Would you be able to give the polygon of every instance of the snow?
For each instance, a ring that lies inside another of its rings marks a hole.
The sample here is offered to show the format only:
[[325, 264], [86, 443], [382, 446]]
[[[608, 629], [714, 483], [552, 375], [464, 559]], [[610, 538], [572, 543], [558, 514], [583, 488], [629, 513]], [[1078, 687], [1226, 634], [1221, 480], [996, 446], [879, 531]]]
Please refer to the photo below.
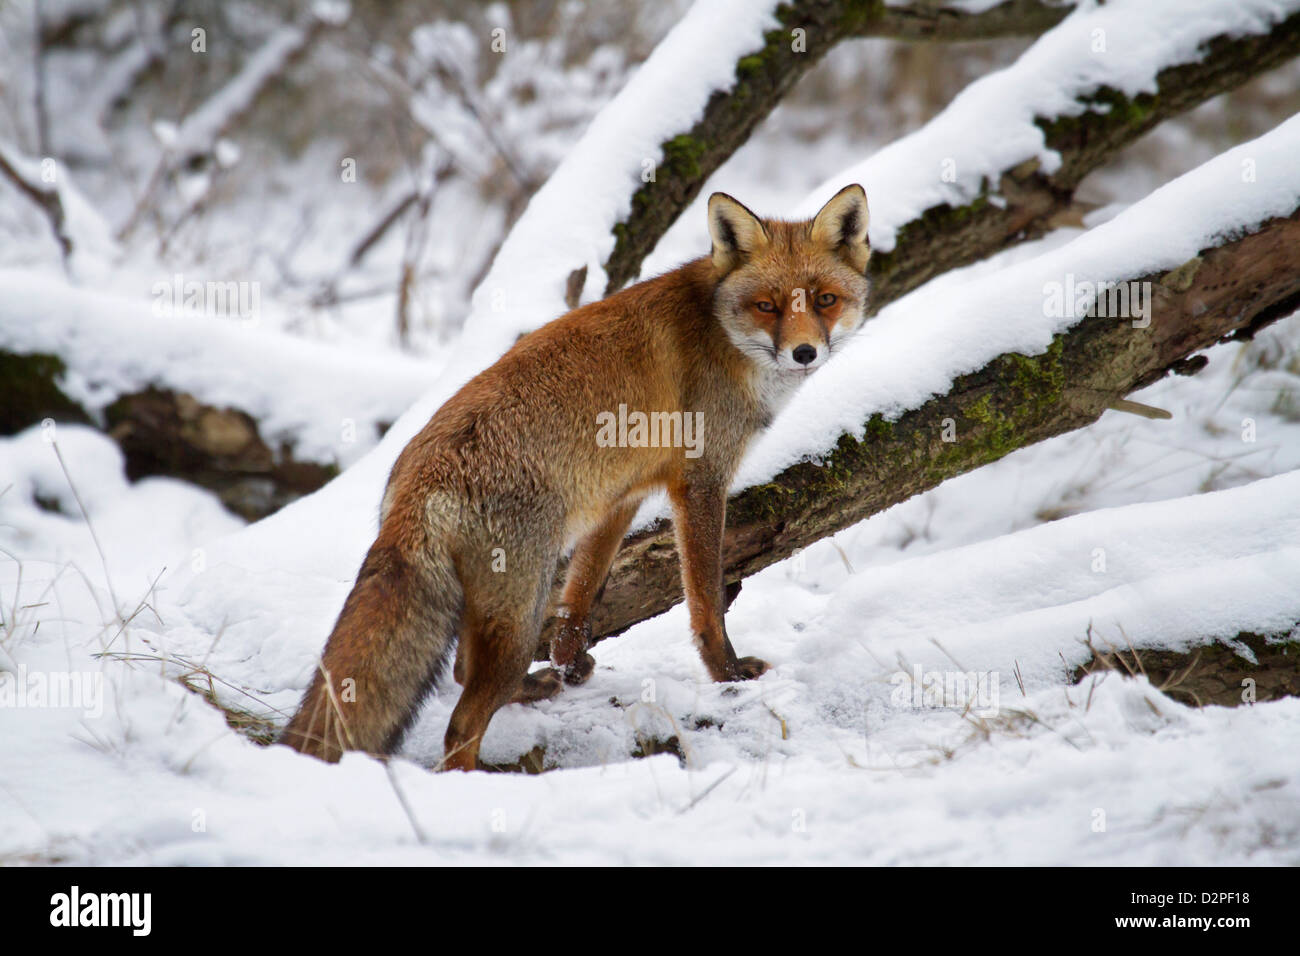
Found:
[[[1059, 664], [1037, 654], [1045, 633], [1084, 633], [1090, 624], [1121, 647], [1120, 626], [1136, 635], [1135, 646], [1183, 650], [1208, 638], [1231, 638], [1240, 632], [1286, 633], [1300, 620], [1300, 546], [1300, 472], [1290, 472], [1242, 487], [1185, 498], [1096, 511], [999, 538], [898, 563], [850, 578], [829, 600], [821, 615], [831, 633], [851, 631], [859, 622], [872, 620], [871, 653], [887, 660], [894, 645], [915, 647], [932, 637], [957, 659], [978, 661], [985, 648], [995, 648], [1004, 658], [1039, 659], [1047, 669], [1036, 676], [1047, 682]], [[942, 602], [916, 584], [925, 580], [941, 583]], [[809, 660], [819, 659], [815, 642], [804, 652]], [[937, 664], [938, 650], [926, 654]]]
[[[127, 630], [115, 623], [95, 552], [36, 430], [1, 443], [0, 548], [25, 556], [20, 581], [6, 565], [0, 591], [9, 607], [51, 606], [14, 615], [2, 651], [25, 674], [90, 669], [103, 672], [103, 717], [78, 709], [0, 710], [0, 776], [13, 811], [0, 818], [0, 856], [96, 863], [688, 863], [692, 862], [1297, 864], [1300, 827], [1292, 808], [1300, 795], [1300, 702], [1291, 699], [1232, 710], [1187, 708], [1140, 680], [1107, 676], [1064, 688], [1063, 673], [1088, 657], [1085, 645], [1184, 648], [1243, 630], [1282, 633], [1300, 619], [1300, 426], [1267, 414], [1275, 389], [1297, 386], [1293, 374], [1267, 371], [1223, 411], [1229, 428], [1246, 412], [1257, 416], [1281, 475], [1198, 495], [1199, 472], [1178, 479], [1191, 496], [1098, 510], [1007, 534], [987, 530], [1012, 512], [992, 492], [1031, 480], [1054, 482], [1088, 464], [1113, 477], [1114, 458], [1093, 462], [1096, 442], [1116, 440], [1139, 470], [1143, 459], [1128, 429], [1179, 429], [1165, 442], [1206, 445], [1197, 420], [1161, 424], [1114, 416], [948, 483], [929, 496], [944, 515], [930, 542], [900, 551], [887, 540], [897, 508], [840, 535], [815, 547], [750, 579], [728, 615], [736, 646], [775, 665], [761, 681], [728, 688], [707, 682], [680, 607], [596, 648], [598, 670], [590, 683], [540, 705], [502, 709], [485, 738], [484, 759], [506, 763], [542, 746], [547, 775], [429, 776], [458, 689], [445, 680], [408, 737], [391, 781], [376, 762], [352, 755], [333, 768], [240, 739], [212, 709], [162, 676], [210, 667], [223, 701], [264, 714], [291, 711], [374, 526], [365, 459], [327, 489], [337, 514], [365, 515], [364, 534], [339, 521], [308, 521], [320, 504], [302, 504], [222, 541], [220, 528], [199, 527], [187, 541], [162, 542], [184, 569], [157, 582], [160, 553], [129, 528], [159, 524], [127, 501], [116, 449], [96, 432], [60, 426], [58, 438], [100, 537], [117, 543], [107, 559], [124, 615], [143, 605]], [[1296, 319], [1255, 345], [1216, 348], [1204, 378], [1166, 380], [1136, 397], [1172, 407], [1216, 394], [1249, 349], [1258, 361], [1294, 350]], [[923, 675], [979, 674], [998, 696], [934, 707], [903, 693], [918, 670]], [[954, 303], [987, 275], [1013, 271], [990, 261], [947, 282]], [[627, 761], [629, 751], [673, 736], [682, 755]], [[64, 515], [33, 515], [31, 492], [58, 499]], [[289, 547], [315, 558], [286, 567], [267, 556]], [[200, 492], [177, 489], [187, 499], [164, 507], [199, 509]], [[1170, 478], [1142, 483], [1146, 494], [1168, 493]], [[394, 786], [413, 808], [421, 838], [402, 811]], [[930, 307], [922, 294], [911, 296], [914, 322]], [[102, 646], [137, 659], [90, 658]]]
[[848, 181], [863, 183], [871, 206], [870, 243], [882, 253], [893, 250], [898, 229], [935, 205], [962, 206], [979, 196], [986, 181], [994, 192], [1003, 172], [1035, 159], [1048, 174], [1059, 167], [1060, 155], [1047, 148], [1035, 118], [1079, 115], [1081, 99], [1105, 86], [1129, 96], [1157, 93], [1156, 75], [1164, 68], [1198, 60], [1204, 43], [1213, 36], [1263, 33], [1300, 8], [1300, 0], [1111, 0], [1103, 5], [1085, 3], [1040, 38], [1013, 65], [970, 84], [936, 119], [823, 184], [792, 212], [797, 217], [810, 216]]
[[[699, 3], [588, 132], [523, 216], [483, 285], [464, 336], [429, 363], [300, 339], [263, 322], [189, 313], [161, 318], [144, 297], [76, 289], [36, 271], [0, 270], [0, 347], [67, 355], [70, 393], [94, 408], [150, 382], [254, 411], [274, 436], [298, 435], [299, 450], [351, 465], [323, 490], [246, 529], [207, 493], [168, 479], [127, 483], [119, 449], [96, 430], [59, 424], [0, 439], [0, 672], [100, 675], [103, 707], [0, 707], [0, 861], [104, 864], [755, 863], [1300, 864], [1300, 700], [1193, 709], [1139, 680], [1108, 676], [1066, 687], [1065, 672], [1088, 657], [1084, 642], [1182, 649], [1247, 630], [1281, 634], [1300, 621], [1300, 317], [1289, 317], [1248, 343], [1216, 346], [1198, 377], [1164, 379], [1133, 397], [1173, 411], [1170, 423], [1109, 413], [1093, 426], [1022, 450], [865, 521], [749, 579], [727, 617], [736, 649], [774, 664], [761, 680], [728, 687], [707, 681], [681, 606], [597, 647], [593, 680], [540, 705], [503, 708], [488, 731], [483, 758], [506, 764], [539, 747], [547, 774], [430, 775], [458, 688], [444, 680], [390, 767], [354, 754], [333, 767], [250, 742], [175, 679], [184, 676], [226, 703], [283, 721], [298, 697], [376, 527], [379, 492], [395, 454], [452, 391], [525, 331], [562, 310], [563, 277], [585, 262], [590, 298], [604, 287], [599, 270], [644, 158], [691, 119], [770, 24], [771, 3]], [[1071, 319], [1043, 314], [1046, 282], [1158, 272], [1181, 264], [1219, 235], [1291, 210], [1298, 193], [1295, 119], [1180, 179], [1089, 232], [1062, 231], [939, 279], [880, 313], [851, 348], [813, 379], [747, 461], [740, 483], [762, 479], [880, 411], [895, 416], [1003, 350], [1040, 351]], [[905, 150], [833, 180], [862, 179], [872, 197], [874, 242], [946, 189], [922, 169], [939, 141], [965, 144], [959, 179], [1042, 148], [1016, 132], [1025, 117], [997, 112], [964, 130], [945, 112]], [[1097, 82], [1079, 23], [1121, 7], [1169, 27], [1146, 52], [1103, 67], [1138, 84], [1162, 58], [1184, 55], [1211, 22], [1246, 30], [1289, 4], [1200, 4], [1173, 24], [1166, 2], [1082, 9], [1041, 40], [1061, 56], [1027, 58], [1021, 108], [1042, 92], [1032, 71]], [[932, 705], [904, 693], [918, 669], [923, 675], [979, 675], [983, 694]], [[629, 759], [675, 737], [681, 754]], [[369, 435], [410, 406], [376, 448]], [[356, 422], [358, 442], [340, 443], [342, 421]]]
[[206, 404], [243, 409], [258, 420], [264, 439], [275, 448], [281, 440], [291, 444], [298, 459], [349, 464], [376, 443], [379, 425], [394, 421], [429, 385], [433, 377], [427, 364], [409, 357], [374, 354], [307, 341], [263, 327], [255, 310], [246, 319], [171, 309], [178, 296], [184, 304], [185, 274], [161, 278], [158, 292], [147, 306], [135, 298], [86, 291], [26, 270], [0, 269], [0, 348], [20, 354], [39, 352], [58, 354], [69, 368], [62, 390], [82, 406], [97, 413], [121, 395], [137, 392], [150, 385], [188, 392]]
[[584, 300], [602, 296], [606, 281], [603, 265], [614, 245], [613, 225], [625, 216], [647, 161], [659, 162], [663, 142], [691, 126], [702, 114], [711, 92], [732, 87], [736, 60], [764, 46], [763, 32], [777, 26], [772, 0], [715, 0], [693, 5], [622, 90], [597, 116], [544, 186], [534, 195], [523, 217], [511, 231], [475, 296], [463, 338], [481, 354], [498, 355], [518, 336], [563, 313], [565, 280], [576, 268], [588, 267]]
[[[399, 759], [390, 780], [379, 763], [351, 754], [337, 767], [256, 746], [229, 730], [215, 711], [162, 676], [155, 654], [202, 663], [264, 705], [290, 707], [303, 676], [275, 641], [257, 641], [247, 619], [211, 620], [161, 587], [127, 633], [87, 627], [99, 610], [75, 578], [54, 587], [63, 621], [35, 630], [29, 615], [3, 646], [28, 674], [62, 672], [70, 664], [102, 674], [102, 716], [81, 707], [1, 710], [1, 857], [126, 864], [401, 863], [1019, 863], [1296, 864], [1300, 834], [1297, 735], [1300, 700], [1236, 708], [1187, 708], [1141, 680], [1108, 675], [1063, 688], [1062, 672], [1084, 660], [1088, 629], [1098, 645], [1185, 647], [1240, 627], [1271, 628], [1300, 618], [1300, 471], [1226, 491], [1084, 514], [963, 548], [859, 570], [827, 594], [812, 585], [834, 575], [829, 554], [771, 568], [746, 584], [729, 617], [737, 646], [775, 664], [763, 680], [731, 688], [707, 682], [679, 608], [597, 648], [599, 666], [591, 682], [545, 704], [501, 710], [485, 739], [485, 759], [506, 762], [541, 744], [552, 772], [542, 775], [433, 775]], [[277, 592], [279, 613], [302, 651], [313, 650], [329, 617], [292, 582], [248, 577], [234, 591]], [[965, 699], [936, 706], [897, 691], [920, 674], [984, 673], [997, 695], [963, 717]], [[442, 685], [406, 743], [404, 755], [422, 765], [436, 758], [455, 686]], [[638, 742], [671, 737], [685, 756], [626, 760]], [[114, 464], [76, 453], [84, 486], [98, 485]], [[88, 430], [61, 429], [65, 447], [104, 440]], [[86, 502], [94, 521], [105, 515], [121, 488]], [[138, 657], [133, 664], [84, 654], [102, 646]], [[401, 809], [395, 786], [412, 807], [423, 842]], [[1093, 548], [1109, 549], [1107, 570], [1095, 572]], [[221, 688], [223, 698], [249, 706], [245, 694]], [[225, 601], [227, 616], [245, 603]]]
[[[236, 532], [244, 524], [225, 510], [213, 496], [180, 480], [154, 477], [131, 483], [126, 480], [122, 451], [99, 431], [83, 426], [49, 424], [0, 440], [0, 546], [12, 562], [21, 556], [43, 562], [55, 570], [76, 565], [98, 575], [101, 564], [82, 518], [77, 495], [91, 516], [108, 567], [125, 570], [147, 564], [162, 554], [189, 554], [193, 543]], [[53, 451], [56, 442], [72, 476], [71, 486]], [[13, 589], [5, 586], [3, 596], [13, 599]], [[167, 521], [156, 521], [157, 514], [167, 515]]]

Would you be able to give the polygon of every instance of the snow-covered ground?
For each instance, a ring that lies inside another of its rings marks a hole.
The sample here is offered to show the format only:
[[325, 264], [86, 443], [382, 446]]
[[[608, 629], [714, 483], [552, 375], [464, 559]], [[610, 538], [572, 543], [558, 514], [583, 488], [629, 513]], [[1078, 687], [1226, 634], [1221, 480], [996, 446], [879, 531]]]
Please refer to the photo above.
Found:
[[[57, 439], [86, 502], [130, 628], [114, 623], [100, 563], [84, 523], [35, 509], [33, 489], [76, 514], [52, 451], [34, 431], [4, 444], [6, 549], [60, 541], [67, 565], [26, 559], [18, 595], [12, 565], [6, 575], [6, 661], [32, 675], [85, 670], [84, 694], [64, 708], [0, 708], [6, 746], [0, 752], [3, 859], [100, 863], [723, 862], [1296, 864], [1300, 833], [1300, 699], [1227, 709], [1185, 707], [1142, 680], [1110, 675], [1067, 687], [1066, 673], [1089, 657], [1085, 643], [1174, 648], [1241, 630], [1274, 631], [1300, 619], [1300, 471], [1218, 492], [1089, 512], [1005, 535], [945, 515], [971, 507], [993, 513], [979, 485], [1022, 483], [1054, 458], [1058, 479], [1102, 441], [1141, 448], [1118, 419], [1026, 451], [908, 504], [935, 510], [927, 531], [901, 546], [896, 508], [751, 579], [729, 614], [736, 646], [774, 662], [774, 671], [749, 685], [715, 686], [705, 677], [680, 607], [598, 647], [593, 680], [547, 703], [502, 709], [485, 739], [484, 759], [509, 764], [534, 750], [548, 774], [429, 775], [458, 688], [444, 681], [389, 772], [359, 755], [329, 767], [277, 747], [265, 750], [228, 728], [216, 710], [163, 674], [214, 675], [224, 701], [262, 714], [291, 709], [348, 582], [311, 576], [250, 574], [232, 565], [206, 565], [207, 589], [150, 588], [152, 543], [172, 549], [225, 530], [207, 497], [181, 488], [124, 487], [111, 445], [87, 429], [62, 428]], [[673, 741], [680, 754], [633, 759]], [[1190, 466], [1184, 485], [1210, 468]]]
[[[555, 311], [569, 267], [600, 262], [641, 157], [727, 74], [679, 68], [681, 62], [731, 63], [767, 26], [771, 3], [700, 4], [593, 126], [530, 208], [481, 287], [462, 340], [426, 362], [295, 339], [277, 321], [233, 330], [202, 316], [160, 322], [144, 295], [91, 291], [15, 270], [0, 272], [0, 343], [68, 354], [77, 395], [94, 408], [126, 384], [169, 382], [256, 410], [268, 425], [351, 467], [322, 491], [246, 528], [209, 494], [167, 479], [127, 483], [117, 446], [89, 427], [39, 425], [0, 443], [0, 671], [0, 735], [0, 863], [489, 863], [1300, 864], [1300, 700], [1194, 709], [1138, 678], [1067, 678], [1095, 644], [1179, 650], [1244, 631], [1283, 633], [1300, 620], [1300, 316], [1281, 321], [1249, 343], [1216, 346], [1200, 375], [1163, 380], [1132, 397], [1173, 412], [1172, 422], [1108, 413], [1094, 426], [1024, 449], [865, 521], [747, 580], [727, 619], [736, 649], [774, 664], [762, 679], [734, 686], [708, 682], [680, 607], [597, 646], [594, 678], [548, 702], [500, 710], [483, 744], [487, 762], [541, 764], [545, 774], [430, 775], [458, 688], [446, 678], [389, 766], [352, 754], [333, 767], [249, 740], [177, 678], [233, 707], [281, 724], [295, 705], [375, 527], [379, 491], [393, 455], [440, 401], [517, 335]], [[1040, 309], [1045, 279], [1177, 266], [1226, 223], [1261, 222], [1300, 190], [1292, 163], [1300, 120], [1205, 165], [1140, 203], [949, 275], [891, 306], [779, 421], [747, 462], [742, 481], [760, 479], [875, 411], [899, 412], [1004, 349], [1040, 350], [1061, 324]], [[972, 139], [956, 185], [916, 174], [908, 158], [937, 155], [969, 130], [946, 117], [851, 173], [888, 200], [873, 206], [877, 242], [946, 189], [961, 197], [983, 172], [1041, 147], [1026, 135]], [[1139, 90], [1151, 66], [1064, 52], [1126, 6], [1115, 2], [1070, 18], [1026, 62], [1033, 75], [1075, 76], [1081, 86], [1108, 68]], [[1203, 4], [1164, 38], [1161, 57], [1182, 57], [1219, 15], [1250, 29], [1289, 4]], [[694, 208], [659, 248], [653, 268], [699, 251], [704, 216]], [[341, 422], [389, 421], [414, 402], [381, 442], [339, 447]], [[795, 175], [784, 189], [754, 182], [781, 212], [817, 199]], [[745, 199], [744, 155], [714, 178]], [[1243, 157], [1254, 160], [1255, 182], [1236, 176]], [[835, 416], [810, 414], [839, 395]], [[1045, 87], [1023, 86], [1022, 109]], [[1159, 2], [1147, 25], [1175, 8]]]
[[[1065, 674], [1089, 656], [1084, 641], [1171, 649], [1245, 630], [1279, 632], [1300, 619], [1300, 370], [1294, 363], [1300, 323], [1294, 316], [1249, 344], [1218, 347], [1200, 376], [1165, 380], [1135, 397], [1175, 412], [1171, 423], [1109, 413], [1091, 428], [1030, 447], [849, 529], [748, 581], [728, 618], [734, 643], [776, 665], [761, 681], [725, 688], [706, 680], [680, 607], [598, 647], [594, 679], [550, 702], [501, 710], [485, 739], [484, 759], [505, 765], [531, 753], [550, 773], [429, 776], [458, 688], [445, 680], [389, 773], [370, 759], [351, 756], [335, 768], [250, 742], [172, 678], [185, 673], [235, 707], [274, 717], [293, 708], [369, 536], [341, 540], [307, 502], [243, 532], [205, 493], [162, 479], [127, 485], [116, 446], [89, 428], [34, 429], [0, 444], [0, 546], [16, 560], [3, 562], [4, 663], [32, 675], [87, 671], [90, 693], [66, 708], [0, 708], [6, 747], [0, 750], [0, 852], [4, 859], [103, 863], [408, 862], [1300, 863], [1300, 700], [1198, 710], [1116, 674], [1070, 688]], [[337, 482], [332, 507], [374, 516], [366, 482]], [[55, 440], [104, 550], [102, 561], [49, 439]], [[966, 681], [944, 702], [924, 692], [935, 681]], [[1257, 441], [1244, 443], [1240, 423], [1253, 418]], [[290, 552], [302, 558], [289, 569], [270, 567]], [[114, 599], [131, 625], [114, 621]]]

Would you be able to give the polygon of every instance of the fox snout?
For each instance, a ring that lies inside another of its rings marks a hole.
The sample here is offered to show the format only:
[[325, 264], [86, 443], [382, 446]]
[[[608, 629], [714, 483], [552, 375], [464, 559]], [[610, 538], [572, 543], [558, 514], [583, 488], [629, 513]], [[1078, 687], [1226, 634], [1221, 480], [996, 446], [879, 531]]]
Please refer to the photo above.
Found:
[[814, 362], [818, 357], [818, 350], [812, 345], [806, 343], [802, 343], [791, 350], [791, 356], [794, 361], [800, 365], [804, 366], [808, 366]]
[[799, 316], [784, 316], [781, 321], [765, 329], [763, 323], [757, 322], [755, 331], [760, 337], [765, 332], [771, 336], [771, 351], [775, 366], [784, 371], [810, 371], [819, 367], [828, 359], [831, 349], [826, 329], [816, 321], [801, 321]]
[[[786, 371], [811, 371], [825, 363], [831, 352], [831, 331], [842, 317], [840, 309], [833, 308], [841, 297], [823, 292], [819, 297], [822, 302], [822, 308], [800, 309], [796, 306], [790, 309], [775, 322], [763, 323], [761, 319], [756, 324], [760, 328], [767, 324], [766, 330], [772, 337], [774, 357], [779, 368]], [[792, 298], [799, 305], [808, 300], [807, 290], [799, 289]]]

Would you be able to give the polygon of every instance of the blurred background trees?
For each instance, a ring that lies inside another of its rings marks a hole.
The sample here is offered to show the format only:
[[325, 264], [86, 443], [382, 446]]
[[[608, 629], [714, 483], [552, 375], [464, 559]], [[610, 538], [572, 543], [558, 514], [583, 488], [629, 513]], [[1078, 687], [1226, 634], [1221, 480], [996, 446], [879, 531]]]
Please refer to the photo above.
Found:
[[[53, 159], [88, 207], [92, 231], [113, 237], [122, 267], [93, 279], [126, 295], [144, 295], [159, 271], [258, 281], [266, 320], [294, 333], [373, 348], [428, 353], [457, 332], [470, 297], [510, 225], [599, 108], [614, 94], [688, 6], [687, 0], [647, 4], [529, 0], [491, 3], [423, 2], [224, 2], [213, 0], [15, 0], [0, 7], [0, 147], [29, 160]], [[939, 44], [873, 39], [844, 41], [805, 77], [716, 177], [777, 210], [835, 171], [924, 123], [976, 77], [1014, 61], [1033, 37]], [[1128, 202], [1300, 109], [1300, 69], [1291, 64], [1163, 125], [1087, 180], [1078, 197], [1089, 209]], [[0, 264], [57, 265], [61, 253], [46, 215], [0, 177]]]

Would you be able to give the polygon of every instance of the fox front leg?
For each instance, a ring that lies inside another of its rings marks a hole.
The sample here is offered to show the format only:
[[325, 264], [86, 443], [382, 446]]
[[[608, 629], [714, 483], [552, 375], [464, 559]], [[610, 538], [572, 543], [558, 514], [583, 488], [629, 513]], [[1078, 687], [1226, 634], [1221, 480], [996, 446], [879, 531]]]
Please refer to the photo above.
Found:
[[726, 483], [710, 481], [684, 484], [670, 488], [669, 493], [674, 515], [674, 527], [692, 630], [703, 661], [713, 681], [731, 681], [753, 679], [764, 673], [770, 666], [758, 657], [738, 658], [726, 634], [724, 618], [725, 608], [722, 575], [722, 546], [726, 504]]

